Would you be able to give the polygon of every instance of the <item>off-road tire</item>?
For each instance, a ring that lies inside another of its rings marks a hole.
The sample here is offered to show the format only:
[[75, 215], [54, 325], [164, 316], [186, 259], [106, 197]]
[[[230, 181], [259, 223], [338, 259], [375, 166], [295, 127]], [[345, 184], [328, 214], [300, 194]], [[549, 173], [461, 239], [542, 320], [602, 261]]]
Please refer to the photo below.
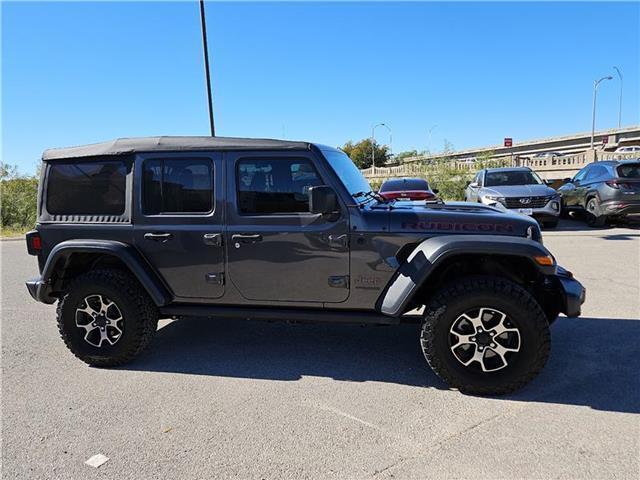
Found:
[[596, 197], [591, 197], [587, 202], [585, 210], [586, 210], [586, 218], [587, 224], [591, 227], [595, 228], [599, 228], [604, 226], [606, 221], [606, 216], [600, 213], [600, 206], [598, 201]]
[[[498, 277], [486, 276], [473, 276], [450, 283], [435, 294], [425, 309], [420, 341], [424, 356], [434, 372], [451, 387], [458, 389], [463, 393], [485, 395], [503, 395], [519, 389], [532, 380], [541, 370], [547, 361], [550, 350], [550, 333], [547, 318], [537, 301], [525, 290], [513, 282]], [[515, 358], [502, 370], [491, 372], [476, 371], [461, 364], [451, 351], [449, 340], [451, 327], [459, 316], [470, 309], [481, 307], [495, 308], [507, 314], [520, 332], [520, 350]]]
[[[149, 345], [157, 329], [158, 311], [150, 298], [134, 277], [123, 271], [111, 269], [99, 269], [83, 274], [72, 280], [65, 289], [65, 295], [58, 301], [57, 312], [57, 323], [60, 334], [66, 345], [75, 356], [87, 364], [97, 367], [111, 367], [124, 364], [134, 359]], [[114, 345], [93, 346], [85, 341], [85, 331], [76, 325], [76, 310], [82, 304], [85, 297], [94, 294], [104, 295], [113, 301], [122, 313], [122, 336]]]

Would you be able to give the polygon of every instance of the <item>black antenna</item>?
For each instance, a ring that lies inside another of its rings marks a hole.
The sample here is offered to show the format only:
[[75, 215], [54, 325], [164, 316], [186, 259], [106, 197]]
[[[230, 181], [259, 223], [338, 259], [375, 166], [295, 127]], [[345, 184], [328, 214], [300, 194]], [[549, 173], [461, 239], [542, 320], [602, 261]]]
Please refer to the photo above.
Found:
[[206, 81], [208, 100], [208, 107], [211, 136], [215, 138], [215, 131], [213, 109], [213, 104], [211, 84], [207, 38], [205, 12], [204, 0], [199, 0], [200, 7], [200, 11], [202, 35]]

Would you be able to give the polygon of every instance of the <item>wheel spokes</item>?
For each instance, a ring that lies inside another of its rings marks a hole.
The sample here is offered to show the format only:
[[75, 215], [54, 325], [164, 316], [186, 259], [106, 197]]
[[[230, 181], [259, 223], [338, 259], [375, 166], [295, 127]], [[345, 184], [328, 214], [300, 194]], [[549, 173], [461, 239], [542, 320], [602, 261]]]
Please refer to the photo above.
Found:
[[519, 330], [511, 324], [505, 313], [489, 307], [482, 307], [462, 313], [450, 327], [450, 350], [459, 362], [465, 366], [469, 367], [477, 363], [483, 372], [492, 372], [506, 367], [509, 362], [510, 354], [514, 354], [519, 351], [521, 339]]

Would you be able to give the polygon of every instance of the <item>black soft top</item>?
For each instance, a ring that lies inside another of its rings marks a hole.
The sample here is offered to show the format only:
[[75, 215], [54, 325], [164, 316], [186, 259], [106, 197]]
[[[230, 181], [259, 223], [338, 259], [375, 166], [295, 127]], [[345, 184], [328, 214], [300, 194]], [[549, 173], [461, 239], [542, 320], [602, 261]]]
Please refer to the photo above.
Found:
[[127, 154], [147, 152], [233, 150], [308, 150], [312, 144], [307, 142], [267, 139], [235, 138], [227, 137], [193, 136], [158, 136], [154, 137], [122, 138], [100, 143], [63, 148], [47, 149], [42, 156], [43, 161], [89, 157], [112, 156]]

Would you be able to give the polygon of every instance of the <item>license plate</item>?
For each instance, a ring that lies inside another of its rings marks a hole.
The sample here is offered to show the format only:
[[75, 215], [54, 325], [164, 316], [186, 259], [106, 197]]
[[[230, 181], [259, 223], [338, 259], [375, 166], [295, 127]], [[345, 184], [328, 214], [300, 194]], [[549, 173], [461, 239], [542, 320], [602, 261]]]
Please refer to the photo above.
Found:
[[525, 215], [532, 215], [533, 212], [531, 208], [520, 208], [522, 209], [518, 209], [518, 212]]

